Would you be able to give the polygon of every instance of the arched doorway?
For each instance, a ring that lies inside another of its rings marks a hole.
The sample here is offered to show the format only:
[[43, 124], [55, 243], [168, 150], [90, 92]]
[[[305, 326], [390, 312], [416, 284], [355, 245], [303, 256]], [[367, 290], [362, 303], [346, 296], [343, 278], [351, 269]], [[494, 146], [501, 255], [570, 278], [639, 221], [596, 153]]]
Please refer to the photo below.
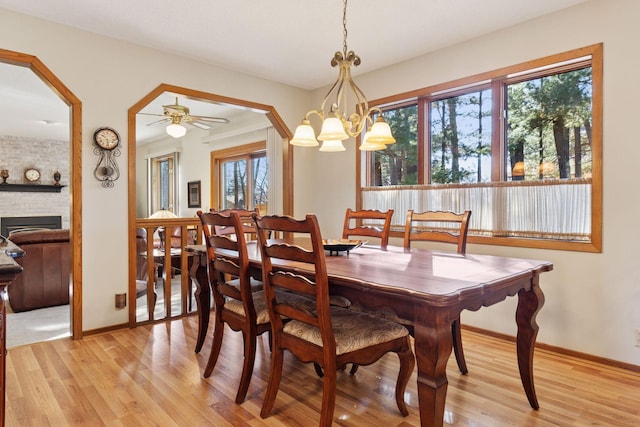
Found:
[[[166, 84], [161, 84], [128, 110], [128, 133], [129, 149], [128, 153], [129, 197], [129, 298], [136, 294], [135, 290], [136, 276], [136, 206], [140, 203], [136, 199], [137, 190], [136, 185], [136, 152], [137, 130], [137, 116], [147, 105], [160, 96], [168, 92], [182, 97], [186, 99], [222, 104], [241, 109], [260, 111], [267, 117], [273, 128], [282, 139], [282, 148], [278, 154], [282, 156], [282, 212], [286, 214], [293, 214], [292, 148], [287, 142], [292, 136], [290, 131], [272, 106], [257, 103]], [[136, 324], [135, 314], [135, 304], [130, 299], [129, 310], [130, 327]]]
[[22, 53], [0, 49], [0, 62], [30, 69], [38, 77], [69, 107], [70, 129], [70, 198], [71, 203], [69, 225], [71, 236], [71, 283], [72, 295], [70, 307], [71, 329], [71, 335], [73, 339], [82, 339], [82, 241], [81, 236], [82, 224], [81, 213], [82, 207], [81, 162], [82, 154], [81, 131], [81, 113], [82, 105], [80, 101], [37, 57]]

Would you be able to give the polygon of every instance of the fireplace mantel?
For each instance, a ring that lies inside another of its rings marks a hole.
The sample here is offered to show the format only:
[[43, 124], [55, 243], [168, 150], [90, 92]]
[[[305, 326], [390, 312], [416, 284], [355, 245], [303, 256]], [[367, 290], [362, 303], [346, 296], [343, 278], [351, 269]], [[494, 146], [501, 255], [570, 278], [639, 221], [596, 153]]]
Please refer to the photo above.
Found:
[[44, 184], [20, 184], [2, 183], [0, 186], [0, 191], [17, 192], [60, 192], [64, 185]]

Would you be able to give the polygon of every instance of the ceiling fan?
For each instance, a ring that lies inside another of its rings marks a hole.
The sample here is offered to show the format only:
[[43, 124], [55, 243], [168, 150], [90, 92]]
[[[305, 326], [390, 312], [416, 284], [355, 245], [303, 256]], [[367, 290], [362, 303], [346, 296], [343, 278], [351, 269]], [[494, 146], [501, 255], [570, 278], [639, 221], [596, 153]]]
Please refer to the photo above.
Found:
[[191, 115], [189, 108], [178, 103], [178, 98], [176, 97], [175, 104], [163, 105], [163, 114], [145, 113], [138, 113], [143, 115], [160, 116], [165, 116], [161, 119], [147, 124], [149, 126], [165, 123], [170, 123], [170, 125], [181, 125], [186, 123], [204, 130], [212, 129], [210, 123], [219, 123], [226, 124], [231, 122], [228, 119], [220, 117], [205, 116]]

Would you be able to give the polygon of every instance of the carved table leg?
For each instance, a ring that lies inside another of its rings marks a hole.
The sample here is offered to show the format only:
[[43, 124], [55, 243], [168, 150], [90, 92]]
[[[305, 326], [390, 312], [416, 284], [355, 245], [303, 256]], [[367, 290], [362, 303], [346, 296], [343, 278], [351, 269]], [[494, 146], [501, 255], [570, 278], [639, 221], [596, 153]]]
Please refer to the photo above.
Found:
[[448, 384], [446, 373], [446, 366], [452, 350], [452, 344], [451, 323], [435, 310], [431, 309], [415, 310], [422, 319], [416, 317], [414, 325], [415, 343], [415, 351], [418, 373], [417, 381], [421, 426], [442, 426], [443, 424], [446, 396]]
[[539, 408], [534, 386], [533, 367], [533, 356], [536, 337], [539, 327], [536, 321], [536, 316], [538, 312], [544, 304], [544, 296], [538, 285], [539, 276], [535, 276], [532, 280], [532, 286], [530, 291], [520, 290], [518, 294], [518, 304], [516, 314], [516, 320], [518, 328], [517, 335], [517, 350], [518, 364], [522, 383], [531, 407], [536, 410]]
[[196, 285], [195, 295], [197, 303], [198, 325], [198, 334], [195, 349], [196, 354], [200, 351], [203, 345], [207, 331], [210, 317], [211, 297], [209, 278], [207, 270], [207, 254], [205, 253], [195, 254], [193, 262], [190, 270], [190, 274]]

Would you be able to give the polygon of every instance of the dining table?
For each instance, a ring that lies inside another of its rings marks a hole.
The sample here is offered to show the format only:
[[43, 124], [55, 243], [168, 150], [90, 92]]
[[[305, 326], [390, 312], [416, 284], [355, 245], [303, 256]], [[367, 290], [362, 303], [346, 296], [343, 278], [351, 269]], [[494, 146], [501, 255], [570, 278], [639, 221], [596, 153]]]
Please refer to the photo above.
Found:
[[[517, 327], [516, 350], [521, 381], [530, 406], [537, 410], [539, 406], [534, 386], [533, 359], [535, 342], [539, 327], [535, 319], [544, 302], [544, 295], [540, 287], [540, 275], [553, 269], [552, 263], [545, 261], [476, 254], [461, 254], [423, 249], [388, 246], [384, 248], [365, 244], [354, 250], [331, 256], [327, 250], [326, 263], [331, 295], [342, 296], [368, 309], [392, 309], [401, 320], [413, 323], [420, 419], [422, 426], [443, 426], [447, 387], [446, 367], [452, 350], [451, 324], [463, 310], [477, 311], [483, 307], [492, 306], [517, 295], [518, 300], [515, 317]], [[200, 263], [193, 262], [191, 273], [196, 283], [199, 324], [196, 352], [200, 350], [207, 332], [211, 299], [207, 272], [206, 249], [205, 245], [190, 245], [184, 249], [199, 255]], [[258, 243], [250, 240], [247, 244], [250, 265], [258, 277], [262, 265]], [[283, 262], [283, 266], [294, 271], [304, 272], [304, 267], [291, 262]], [[295, 244], [306, 243], [294, 239]]]

